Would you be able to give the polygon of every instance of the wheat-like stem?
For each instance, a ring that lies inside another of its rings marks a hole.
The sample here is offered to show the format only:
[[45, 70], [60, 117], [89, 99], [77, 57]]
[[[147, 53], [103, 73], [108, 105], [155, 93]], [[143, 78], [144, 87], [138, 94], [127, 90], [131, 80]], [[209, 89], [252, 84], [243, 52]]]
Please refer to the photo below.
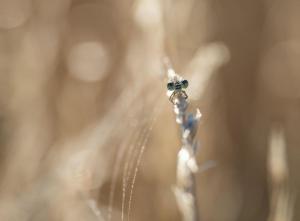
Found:
[[[198, 170], [198, 168], [195, 156], [196, 154], [197, 142], [195, 141], [195, 137], [197, 130], [198, 122], [201, 115], [198, 109], [196, 114], [187, 113], [188, 103], [186, 97], [181, 93], [177, 93], [173, 100], [173, 105], [174, 111], [176, 115], [176, 121], [180, 126], [181, 130], [181, 134], [182, 146], [177, 156], [177, 182], [174, 191], [177, 201], [177, 203], [182, 214], [184, 221], [199, 221], [198, 212], [196, 192], [196, 185], [195, 174]], [[177, 81], [183, 79], [178, 75], [176, 74], [172, 68], [168, 67], [168, 77], [170, 81]]]
[[271, 193], [270, 202], [270, 211], [268, 221], [280, 221], [282, 220], [289, 221], [293, 220], [295, 201], [295, 194], [292, 188], [290, 180], [290, 173], [288, 165], [287, 151], [287, 147], [285, 133], [284, 129], [279, 125], [274, 125], [271, 129], [270, 134], [270, 138], [268, 158], [268, 168]]

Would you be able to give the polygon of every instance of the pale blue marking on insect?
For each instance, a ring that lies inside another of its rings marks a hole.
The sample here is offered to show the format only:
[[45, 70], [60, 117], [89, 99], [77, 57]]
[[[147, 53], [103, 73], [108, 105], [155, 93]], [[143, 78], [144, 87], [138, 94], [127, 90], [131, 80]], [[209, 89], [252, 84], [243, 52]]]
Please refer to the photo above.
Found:
[[174, 105], [175, 103], [174, 98], [176, 97], [174, 96], [180, 95], [184, 97], [186, 100], [188, 97], [185, 91], [189, 84], [187, 80], [180, 80], [182, 81], [169, 82], [167, 85], [167, 89], [172, 92], [169, 99]]

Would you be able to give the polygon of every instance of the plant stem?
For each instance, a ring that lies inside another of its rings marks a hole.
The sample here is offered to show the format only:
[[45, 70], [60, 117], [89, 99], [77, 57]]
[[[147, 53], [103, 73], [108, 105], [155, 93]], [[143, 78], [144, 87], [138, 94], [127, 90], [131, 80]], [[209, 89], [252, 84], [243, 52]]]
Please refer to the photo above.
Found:
[[[195, 173], [197, 172], [198, 168], [195, 156], [196, 155], [197, 143], [195, 140], [195, 137], [197, 130], [198, 123], [201, 115], [199, 109], [196, 114], [187, 113], [188, 104], [187, 100], [182, 93], [177, 93], [174, 98], [174, 102], [173, 106], [176, 117], [176, 122], [180, 125], [181, 131], [181, 138], [182, 144], [181, 148], [178, 153], [177, 158], [177, 176], [176, 187], [174, 188], [174, 192], [176, 197], [177, 203], [182, 214], [184, 221], [198, 221], [199, 219], [196, 192], [196, 184]], [[170, 81], [174, 81], [182, 79], [181, 77], [174, 72], [175, 71], [168, 66], [168, 76]]]

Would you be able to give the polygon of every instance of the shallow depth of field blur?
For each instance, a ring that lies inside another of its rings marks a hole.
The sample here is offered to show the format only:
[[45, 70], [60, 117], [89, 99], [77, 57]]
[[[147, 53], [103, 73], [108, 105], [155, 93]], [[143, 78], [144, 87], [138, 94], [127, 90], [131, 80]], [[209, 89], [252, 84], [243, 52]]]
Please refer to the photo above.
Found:
[[[192, 0], [0, 0], [0, 221], [121, 221], [122, 214], [125, 221], [180, 221], [181, 217], [173, 191], [176, 180], [176, 157], [180, 144], [179, 132], [171, 105], [166, 94], [166, 77], [163, 65], [164, 58], [168, 56], [176, 71], [190, 81], [188, 91], [191, 110], [200, 109], [202, 116], [197, 138], [201, 144], [197, 156], [200, 166], [211, 160], [217, 163], [215, 167], [197, 174], [197, 195], [201, 221], [300, 221], [300, 133], [300, 3], [296, 1], [241, 0], [218, 1]], [[143, 146], [146, 150], [139, 158]]]

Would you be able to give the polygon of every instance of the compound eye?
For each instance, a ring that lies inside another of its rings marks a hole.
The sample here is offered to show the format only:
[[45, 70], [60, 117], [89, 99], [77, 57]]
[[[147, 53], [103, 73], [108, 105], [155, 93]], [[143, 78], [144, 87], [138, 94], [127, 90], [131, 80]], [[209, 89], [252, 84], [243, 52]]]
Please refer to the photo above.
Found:
[[167, 85], [167, 89], [172, 91], [173, 90], [175, 89], [175, 86], [173, 82], [169, 82]]
[[187, 80], [183, 80], [182, 83], [183, 88], [187, 88], [189, 84]]

